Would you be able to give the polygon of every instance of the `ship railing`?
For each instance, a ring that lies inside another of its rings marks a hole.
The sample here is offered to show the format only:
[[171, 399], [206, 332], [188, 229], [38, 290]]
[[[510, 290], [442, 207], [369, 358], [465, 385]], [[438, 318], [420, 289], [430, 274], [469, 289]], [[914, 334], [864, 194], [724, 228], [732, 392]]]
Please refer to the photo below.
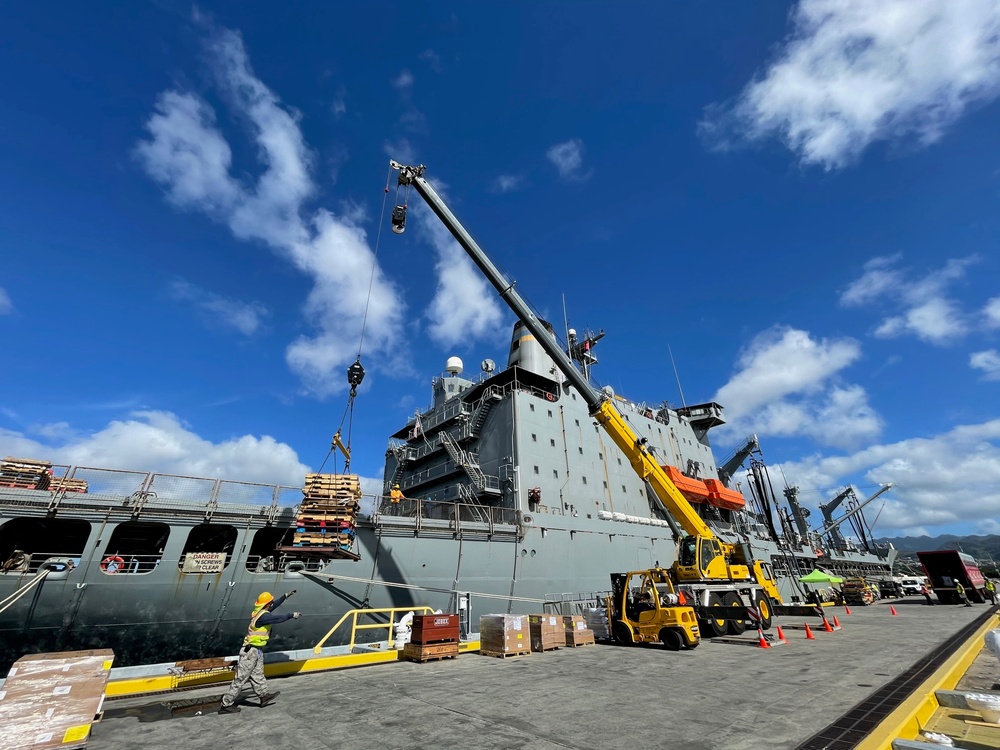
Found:
[[[386, 641], [389, 649], [394, 647], [394, 634], [396, 622], [409, 613], [422, 614], [434, 614], [434, 610], [429, 606], [410, 606], [406, 607], [365, 609], [352, 609], [345, 613], [338, 621], [314, 647], [314, 653], [319, 654], [324, 645], [345, 622], [350, 621], [351, 634], [348, 643], [349, 648], [353, 651], [357, 638], [357, 632], [361, 630], [383, 630], [387, 631]], [[359, 623], [359, 618], [374, 617], [388, 618], [384, 622]]]
[[607, 597], [611, 595], [612, 591], [600, 591], [589, 593], [564, 593], [560, 594], [550, 593], [544, 595], [543, 610], [544, 614], [575, 615], [586, 615], [588, 609], [595, 608], [603, 608]]
[[417, 529], [423, 528], [425, 523], [427, 528], [441, 528], [456, 531], [461, 530], [463, 524], [474, 524], [479, 527], [486, 526], [489, 533], [493, 533], [497, 525], [516, 527], [517, 521], [515, 509], [487, 505], [428, 500], [424, 499], [405, 499], [395, 504], [386, 498], [378, 506], [376, 515], [379, 521], [387, 519], [408, 519], [413, 521]]

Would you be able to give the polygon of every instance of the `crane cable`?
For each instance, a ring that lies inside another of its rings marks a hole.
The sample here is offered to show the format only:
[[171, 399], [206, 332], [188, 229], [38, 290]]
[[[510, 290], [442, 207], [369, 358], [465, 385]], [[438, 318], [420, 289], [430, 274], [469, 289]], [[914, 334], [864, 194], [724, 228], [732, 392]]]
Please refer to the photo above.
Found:
[[[344, 473], [350, 473], [350, 452], [353, 430], [354, 403], [357, 393], [357, 388], [363, 380], [365, 373], [361, 359], [374, 280], [377, 268], [377, 259], [379, 250], [387, 200], [390, 190], [389, 185], [392, 173], [391, 165], [388, 171], [383, 194], [383, 199], [372, 260], [372, 266], [359, 340], [359, 346], [356, 361], [347, 369], [348, 382], [351, 387], [343, 416], [331, 443], [330, 450], [318, 470], [321, 474], [327, 462], [336, 450], [345, 421], [348, 425]], [[337, 473], [336, 467], [337, 463], [334, 457], [333, 473]], [[399, 187], [398, 183], [396, 194], [398, 198]]]

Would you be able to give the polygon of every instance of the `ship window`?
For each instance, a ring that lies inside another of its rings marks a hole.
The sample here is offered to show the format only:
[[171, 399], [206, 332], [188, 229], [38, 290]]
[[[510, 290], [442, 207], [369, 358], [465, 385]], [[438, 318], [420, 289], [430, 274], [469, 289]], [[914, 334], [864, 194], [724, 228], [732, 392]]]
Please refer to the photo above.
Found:
[[622, 485], [622, 492], [625, 493], [627, 492], [626, 486], [624, 485]]
[[191, 529], [177, 565], [184, 573], [221, 572], [231, 561], [238, 534], [237, 530], [234, 526], [221, 524], [201, 524]]
[[601, 452], [599, 452], [598, 455], [599, 460], [603, 460], [603, 453]]
[[547, 410], [548, 414], [548, 418], [549, 416], [551, 418], [553, 415], [552, 410]]
[[290, 541], [292, 529], [268, 527], [269, 528], [258, 529], [254, 534], [245, 565], [247, 570], [257, 573], [272, 573], [278, 569], [278, 559], [280, 555], [276, 551], [287, 535]]
[[580, 426], [580, 422], [577, 418], [575, 421], [575, 425], [578, 427]]
[[580, 455], [583, 455], [583, 449], [584, 448], [580, 447], [578, 449]]
[[576, 394], [574, 393], [571, 394], [573, 400], [576, 400], [577, 398]]
[[607, 489], [608, 487], [607, 481], [604, 481], [603, 484], [604, 489]]
[[620, 466], [622, 464], [620, 456], [617, 460], [618, 465]]
[[531, 437], [533, 442], [537, 442], [537, 434], [532, 433]]
[[582, 479], [583, 484], [585, 485], [588, 483], [587, 478], [586, 476], [583, 476]]
[[537, 465], [533, 467], [534, 473], [535, 475], [539, 474], [539, 468]]
[[91, 524], [85, 520], [71, 519], [15, 518], [0, 526], [0, 572], [22, 573], [28, 571], [34, 572], [45, 559], [56, 556], [61, 557], [78, 558], [82, 555], [91, 531]]
[[554, 478], [558, 478], [558, 470], [553, 470], [553, 476]]
[[114, 530], [103, 554], [101, 568], [107, 574], [143, 574], [151, 572], [158, 566], [168, 539], [170, 529], [167, 524], [156, 522], [130, 521], [119, 524]]
[[555, 440], [550, 438], [550, 446], [553, 447], [555, 446]]
[[535, 405], [533, 404], [529, 404], [530, 411], [535, 411]]

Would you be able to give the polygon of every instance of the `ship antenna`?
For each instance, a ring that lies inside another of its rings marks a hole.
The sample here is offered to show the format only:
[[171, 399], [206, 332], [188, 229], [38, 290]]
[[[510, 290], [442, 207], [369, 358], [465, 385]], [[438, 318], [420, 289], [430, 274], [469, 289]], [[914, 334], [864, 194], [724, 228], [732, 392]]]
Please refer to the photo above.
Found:
[[671, 361], [678, 387], [682, 404], [682, 407], [686, 408], [686, 404], [678, 372], [672, 353], [670, 346], [668, 344], [668, 351]]

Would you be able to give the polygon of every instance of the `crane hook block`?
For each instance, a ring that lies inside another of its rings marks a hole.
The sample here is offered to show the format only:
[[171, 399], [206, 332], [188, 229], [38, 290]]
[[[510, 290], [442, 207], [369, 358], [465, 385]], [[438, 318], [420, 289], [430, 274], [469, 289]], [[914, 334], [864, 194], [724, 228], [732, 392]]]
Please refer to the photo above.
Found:
[[348, 382], [351, 387], [350, 396], [356, 396], [357, 388], [362, 382], [365, 375], [365, 371], [359, 359], [349, 367], [347, 371]]
[[407, 206], [404, 204], [400, 205], [396, 205], [393, 209], [391, 217], [392, 231], [397, 234], [401, 234], [404, 233], [405, 229]]

